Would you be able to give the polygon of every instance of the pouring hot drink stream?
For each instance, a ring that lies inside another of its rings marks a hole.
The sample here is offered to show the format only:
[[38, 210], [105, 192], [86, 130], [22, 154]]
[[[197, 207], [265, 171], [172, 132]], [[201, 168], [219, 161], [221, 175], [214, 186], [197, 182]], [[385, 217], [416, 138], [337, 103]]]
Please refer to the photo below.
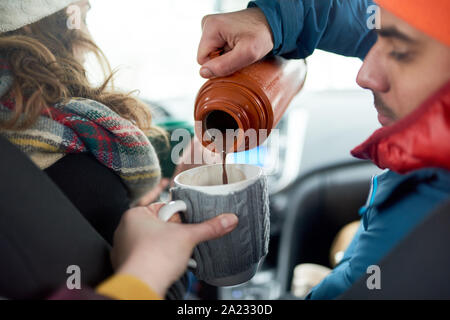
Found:
[[226, 151], [222, 151], [222, 159], [223, 177], [222, 176], [223, 183], [224, 185], [228, 184], [228, 177], [226, 167], [226, 161], [227, 153]]

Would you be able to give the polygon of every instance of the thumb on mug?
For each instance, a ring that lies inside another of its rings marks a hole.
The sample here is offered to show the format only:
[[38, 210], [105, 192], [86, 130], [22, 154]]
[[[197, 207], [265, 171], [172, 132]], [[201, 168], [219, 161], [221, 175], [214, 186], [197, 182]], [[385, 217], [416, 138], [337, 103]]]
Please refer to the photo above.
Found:
[[238, 224], [238, 217], [234, 214], [223, 214], [214, 218], [201, 223], [200, 224], [190, 225], [186, 226], [192, 229], [188, 231], [190, 231], [195, 243], [195, 245], [202, 242], [219, 238], [231, 232]]

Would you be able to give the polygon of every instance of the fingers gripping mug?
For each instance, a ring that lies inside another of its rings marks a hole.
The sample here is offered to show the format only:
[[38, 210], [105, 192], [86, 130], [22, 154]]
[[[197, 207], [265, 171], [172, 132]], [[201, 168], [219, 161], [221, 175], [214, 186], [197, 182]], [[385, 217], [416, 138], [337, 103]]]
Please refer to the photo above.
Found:
[[193, 258], [190, 263], [197, 278], [215, 286], [232, 286], [248, 281], [254, 276], [260, 263], [268, 251], [270, 221], [269, 220], [269, 199], [266, 179], [261, 168], [255, 166], [243, 164], [233, 164], [227, 165], [229, 184], [223, 185], [222, 180], [222, 164], [217, 164], [195, 168], [179, 174], [175, 179], [175, 187], [171, 189], [173, 201], [160, 209], [159, 216], [162, 220], [166, 221], [177, 212], [182, 212], [182, 220], [187, 223], [200, 223], [215, 217], [223, 213], [235, 213], [239, 219], [238, 226], [229, 234], [219, 239], [208, 241], [200, 244], [194, 249]]

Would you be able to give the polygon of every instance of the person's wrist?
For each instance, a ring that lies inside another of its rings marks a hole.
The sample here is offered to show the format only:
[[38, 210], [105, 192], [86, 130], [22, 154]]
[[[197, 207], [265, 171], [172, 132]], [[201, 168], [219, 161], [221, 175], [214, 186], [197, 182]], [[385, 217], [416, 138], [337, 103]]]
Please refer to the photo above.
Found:
[[130, 259], [130, 261], [128, 261], [117, 270], [116, 274], [121, 275], [121, 274], [126, 275], [132, 276], [138, 279], [147, 285], [150, 289], [156, 293], [162, 298], [165, 296], [168, 289], [170, 285], [170, 280], [168, 279], [166, 274], [162, 271], [155, 270], [144, 267], [146, 264], [140, 262], [135, 260]]

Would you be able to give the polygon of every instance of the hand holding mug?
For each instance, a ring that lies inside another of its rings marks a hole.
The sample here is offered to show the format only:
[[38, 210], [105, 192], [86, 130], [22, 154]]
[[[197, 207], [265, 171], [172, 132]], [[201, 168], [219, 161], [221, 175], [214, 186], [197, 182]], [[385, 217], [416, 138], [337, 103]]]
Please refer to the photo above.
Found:
[[164, 204], [153, 204], [149, 206], [133, 208], [125, 213], [115, 234], [114, 243], [111, 255], [113, 266], [118, 274], [126, 274], [134, 276], [147, 284], [163, 298], [169, 286], [182, 275], [185, 270], [194, 247], [201, 242], [221, 237], [230, 232], [237, 226], [238, 220], [235, 214], [224, 214], [199, 224], [182, 224], [162, 221], [158, 217], [158, 212]]

